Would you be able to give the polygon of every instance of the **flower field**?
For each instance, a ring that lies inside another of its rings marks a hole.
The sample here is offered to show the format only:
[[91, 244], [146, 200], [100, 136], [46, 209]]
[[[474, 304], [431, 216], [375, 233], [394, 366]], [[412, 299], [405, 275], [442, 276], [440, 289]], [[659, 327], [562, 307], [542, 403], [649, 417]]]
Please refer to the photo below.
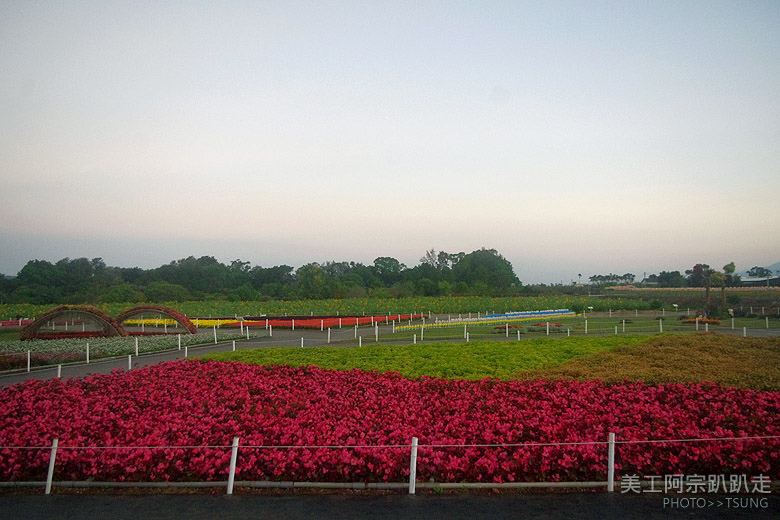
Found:
[[[154, 336], [96, 338], [92, 337], [49, 340], [0, 341], [0, 370], [6, 370], [24, 368], [27, 362], [27, 352], [30, 351], [31, 367], [59, 364], [85, 360], [87, 343], [90, 348], [90, 359], [95, 359], [135, 354], [135, 343], [137, 338], [140, 353], [149, 353], [175, 349], [178, 347], [179, 337], [174, 335]], [[180, 339], [182, 347], [210, 343], [214, 341], [213, 331], [195, 334], [182, 334]], [[219, 331], [218, 336], [221, 342], [246, 337], [237, 332], [227, 332]]]
[[[571, 308], [572, 304], [579, 303], [593, 307], [595, 311], [649, 309], [649, 302], [638, 299], [628, 299], [617, 296], [609, 297], [589, 298], [566, 295], [543, 295], [545, 296], [497, 297], [454, 296], [391, 298], [360, 298], [319, 300], [273, 301], [219, 301], [215, 300], [160, 303], [166, 307], [181, 312], [191, 319], [228, 316], [291, 315], [377, 315], [421, 313], [503, 313], [520, 311]], [[0, 320], [12, 320], [19, 315], [30, 318], [41, 315], [50, 309], [53, 305], [11, 304], [0, 304]], [[139, 303], [103, 303], [96, 306], [113, 316], [136, 306]]]
[[[59, 438], [56, 480], [179, 481], [225, 480], [232, 437], [241, 437], [236, 476], [237, 480], [356, 481], [402, 481], [407, 478], [410, 437], [417, 436], [421, 445], [448, 445], [419, 448], [418, 479], [443, 482], [476, 481], [498, 482], [604, 480], [606, 473], [606, 440], [608, 432], [616, 432], [619, 441], [780, 435], [780, 393], [726, 388], [712, 384], [666, 384], [655, 386], [633, 383], [608, 386], [598, 382], [502, 382], [491, 378], [477, 381], [430, 378], [406, 379], [395, 373], [326, 370], [314, 367], [266, 367], [223, 362], [177, 361], [130, 372], [70, 380], [32, 381], [0, 390], [0, 478], [6, 481], [43, 480], [48, 465], [47, 451], [12, 449], [8, 446], [49, 446], [53, 438]], [[736, 442], [658, 443], [628, 443], [618, 445], [617, 472], [644, 475], [734, 473], [780, 477], [780, 438]], [[542, 442], [588, 444], [529, 446], [516, 445]], [[261, 448], [257, 446], [313, 446], [294, 448]], [[104, 449], [111, 446], [138, 447], [134, 449]], [[353, 446], [333, 449], [324, 446]]]

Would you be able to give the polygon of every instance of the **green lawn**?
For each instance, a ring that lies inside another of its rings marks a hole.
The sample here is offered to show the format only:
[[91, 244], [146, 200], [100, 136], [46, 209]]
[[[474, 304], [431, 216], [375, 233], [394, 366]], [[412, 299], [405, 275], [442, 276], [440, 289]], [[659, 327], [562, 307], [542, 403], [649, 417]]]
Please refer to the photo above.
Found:
[[294, 348], [267, 348], [205, 355], [202, 359], [240, 362], [263, 365], [285, 365], [300, 366], [313, 365], [328, 369], [344, 370], [355, 369], [384, 371], [396, 371], [405, 377], [414, 378], [425, 376], [476, 380], [485, 378], [514, 379], [519, 372], [556, 366], [568, 360], [600, 352], [611, 351], [620, 346], [641, 344], [650, 340], [650, 336], [581, 337], [558, 338], [536, 338], [520, 342], [498, 342], [482, 341], [456, 344], [444, 343], [395, 346], [377, 345], [358, 347], [321, 347], [308, 349]]

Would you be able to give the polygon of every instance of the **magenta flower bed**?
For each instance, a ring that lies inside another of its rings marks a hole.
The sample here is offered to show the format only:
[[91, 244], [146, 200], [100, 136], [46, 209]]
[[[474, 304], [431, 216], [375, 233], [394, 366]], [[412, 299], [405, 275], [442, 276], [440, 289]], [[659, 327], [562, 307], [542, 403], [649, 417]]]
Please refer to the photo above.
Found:
[[[181, 361], [128, 372], [76, 380], [31, 381], [0, 391], [0, 446], [48, 446], [59, 437], [56, 480], [179, 481], [226, 480], [232, 437], [239, 436], [242, 446], [321, 446], [291, 449], [242, 447], [238, 452], [237, 480], [356, 481], [403, 481], [408, 478], [409, 448], [373, 448], [364, 446], [407, 445], [415, 435], [421, 444], [480, 444], [606, 441], [608, 432], [616, 432], [619, 441], [638, 440], [780, 435], [780, 393], [726, 389], [715, 385], [663, 385], [656, 387], [635, 383], [609, 387], [597, 382], [549, 382], [450, 381], [430, 378], [408, 380], [395, 373], [381, 374], [356, 370], [341, 372], [315, 368], [261, 367], [232, 363]], [[568, 446], [532, 446], [419, 448], [418, 478], [427, 481], [577, 481], [606, 479], [606, 444]], [[717, 443], [655, 444], [620, 444], [617, 451], [618, 475], [632, 473], [648, 475], [734, 473], [780, 477], [780, 439]], [[44, 480], [48, 463], [48, 450], [14, 450], [0, 448], [0, 479], [7, 481]], [[332, 445], [362, 446], [348, 449], [328, 449]], [[138, 447], [133, 449], [97, 449], [106, 446]], [[149, 446], [174, 446], [154, 450]]]

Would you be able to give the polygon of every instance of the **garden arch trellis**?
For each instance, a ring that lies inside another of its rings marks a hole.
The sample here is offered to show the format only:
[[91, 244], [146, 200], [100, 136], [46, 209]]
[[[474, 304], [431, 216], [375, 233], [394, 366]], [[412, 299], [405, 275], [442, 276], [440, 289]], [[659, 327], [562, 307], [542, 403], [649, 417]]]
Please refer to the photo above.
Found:
[[54, 308], [42, 315], [21, 331], [20, 340], [43, 339], [54, 339], [66, 337], [97, 337], [128, 336], [127, 332], [121, 327], [120, 322], [97, 307], [86, 305], [63, 305]]
[[161, 317], [174, 320], [191, 334], [197, 334], [197, 327], [184, 315], [170, 308], [157, 306], [139, 306], [121, 313], [116, 317], [120, 325], [133, 318], [138, 318], [145, 315], [154, 314]]

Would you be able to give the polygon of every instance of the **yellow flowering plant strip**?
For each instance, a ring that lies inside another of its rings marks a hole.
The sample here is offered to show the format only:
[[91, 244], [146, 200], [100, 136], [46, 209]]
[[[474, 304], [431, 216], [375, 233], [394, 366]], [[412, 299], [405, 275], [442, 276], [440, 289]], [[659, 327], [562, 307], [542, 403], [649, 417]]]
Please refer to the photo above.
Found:
[[566, 311], [566, 312], [546, 314], [527, 317], [511, 317], [499, 318], [495, 317], [462, 319], [454, 321], [441, 321], [423, 324], [398, 326], [394, 329], [398, 332], [420, 330], [420, 328], [431, 329], [469, 326], [494, 325], [503, 325], [531, 321], [541, 321], [557, 318], [571, 318], [581, 316], [581, 314], [576, 314]]

